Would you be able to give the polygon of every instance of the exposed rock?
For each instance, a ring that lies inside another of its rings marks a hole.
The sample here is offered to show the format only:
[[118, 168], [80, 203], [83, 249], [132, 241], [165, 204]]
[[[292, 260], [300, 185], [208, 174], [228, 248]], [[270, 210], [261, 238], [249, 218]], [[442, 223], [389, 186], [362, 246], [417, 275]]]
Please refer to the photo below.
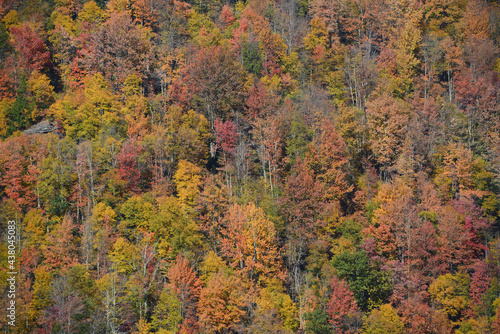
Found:
[[56, 130], [56, 124], [51, 122], [47, 120], [42, 120], [44, 121], [39, 122], [23, 132], [25, 134], [30, 135], [39, 134], [43, 134], [53, 132]]

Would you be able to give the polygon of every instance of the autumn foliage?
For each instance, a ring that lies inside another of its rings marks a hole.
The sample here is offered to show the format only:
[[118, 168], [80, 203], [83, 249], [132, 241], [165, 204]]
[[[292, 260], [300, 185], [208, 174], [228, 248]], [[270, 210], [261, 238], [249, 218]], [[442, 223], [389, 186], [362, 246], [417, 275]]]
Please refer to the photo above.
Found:
[[[500, 31], [500, 6], [493, 0], [250, 0], [246, 1], [184, 0], [0, 0], [0, 289], [0, 307], [8, 305], [8, 221], [16, 221], [16, 333], [362, 333], [500, 333]], [[0, 328], [9, 328], [3, 316]]]

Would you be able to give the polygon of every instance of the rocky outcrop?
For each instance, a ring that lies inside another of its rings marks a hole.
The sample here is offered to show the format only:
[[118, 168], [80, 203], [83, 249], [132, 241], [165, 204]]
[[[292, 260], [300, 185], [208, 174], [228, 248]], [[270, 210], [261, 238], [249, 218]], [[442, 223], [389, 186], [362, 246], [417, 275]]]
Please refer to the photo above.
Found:
[[53, 132], [56, 130], [56, 124], [51, 122], [47, 120], [42, 120], [44, 121], [39, 122], [23, 132], [25, 134], [29, 135], [40, 134], [44, 134], [48, 133]]

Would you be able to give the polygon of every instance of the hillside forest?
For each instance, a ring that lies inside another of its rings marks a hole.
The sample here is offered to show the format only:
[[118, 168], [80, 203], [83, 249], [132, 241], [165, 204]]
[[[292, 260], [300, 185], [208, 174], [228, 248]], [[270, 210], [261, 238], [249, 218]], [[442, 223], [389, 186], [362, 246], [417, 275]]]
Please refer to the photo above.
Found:
[[[477, 334], [500, 333], [500, 5], [494, 0], [0, 0], [0, 308], [2, 333], [70, 334], [77, 333], [200, 333]], [[10, 265], [16, 269], [16, 326], [9, 325], [7, 316]], [[10, 222], [15, 221], [15, 257], [8, 258]]]

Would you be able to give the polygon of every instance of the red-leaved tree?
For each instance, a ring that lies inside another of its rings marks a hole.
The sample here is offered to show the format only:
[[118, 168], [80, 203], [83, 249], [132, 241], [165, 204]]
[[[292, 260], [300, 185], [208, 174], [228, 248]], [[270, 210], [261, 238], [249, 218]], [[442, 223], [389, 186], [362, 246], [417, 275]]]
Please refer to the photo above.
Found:
[[350, 316], [354, 316], [358, 309], [357, 303], [352, 292], [349, 288], [348, 284], [342, 279], [338, 279], [338, 277], [334, 276], [331, 281], [332, 293], [328, 302], [326, 312], [330, 317], [329, 321], [335, 330], [335, 333], [351, 333], [345, 326]]
[[183, 322], [181, 325], [181, 331], [184, 333], [196, 333], [197, 324], [196, 317], [196, 311], [201, 290], [201, 282], [197, 276], [193, 268], [185, 257], [179, 254], [176, 259], [175, 263], [169, 270], [167, 275], [169, 282], [167, 286], [172, 292], [176, 294], [181, 303], [181, 315], [183, 318]]

